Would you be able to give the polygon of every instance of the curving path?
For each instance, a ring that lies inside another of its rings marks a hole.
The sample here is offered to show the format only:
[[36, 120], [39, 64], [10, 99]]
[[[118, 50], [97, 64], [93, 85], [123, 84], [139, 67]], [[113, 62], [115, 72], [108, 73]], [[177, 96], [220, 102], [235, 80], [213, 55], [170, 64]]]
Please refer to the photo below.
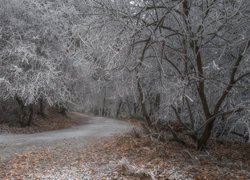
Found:
[[96, 139], [113, 135], [119, 133], [124, 133], [130, 130], [133, 127], [127, 122], [108, 118], [98, 117], [93, 117], [87, 116], [83, 114], [77, 113], [71, 113], [70, 116], [72, 118], [80, 118], [83, 124], [82, 125], [66, 129], [33, 134], [14, 134], [0, 135], [0, 161], [4, 161], [10, 158], [13, 154], [18, 153], [25, 151], [33, 151], [38, 148], [65, 148], [72, 149], [79, 148], [88, 144], [92, 142]]

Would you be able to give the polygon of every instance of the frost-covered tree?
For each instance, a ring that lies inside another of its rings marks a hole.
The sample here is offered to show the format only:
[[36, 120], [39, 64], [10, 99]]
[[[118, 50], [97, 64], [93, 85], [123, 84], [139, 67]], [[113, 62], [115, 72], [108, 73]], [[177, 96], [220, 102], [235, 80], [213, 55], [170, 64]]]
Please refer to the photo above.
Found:
[[182, 141], [182, 136], [176, 134], [172, 121], [177, 121], [185, 136], [191, 137], [197, 145], [198, 150], [204, 148], [211, 135], [219, 137], [236, 135], [249, 138], [249, 69], [250, 5], [248, 0], [118, 0], [88, 0], [84, 1], [76, 0], [33, 1], [29, 0], [7, 0], [0, 3], [1, 26], [0, 31], [0, 100], [12, 99], [17, 101], [23, 112], [27, 110], [23, 115], [26, 123], [28, 114], [32, 115], [32, 107], [38, 103], [64, 107], [70, 103], [70, 107], [94, 112], [101, 115], [110, 116], [116, 116], [121, 115], [143, 117], [149, 126], [154, 126], [158, 129], [170, 129], [177, 141]]
[[[91, 6], [94, 10], [92, 18], [96, 20], [90, 26], [90, 28], [99, 28], [98, 41], [98, 47], [105, 50], [103, 54], [114, 54], [114, 56], [106, 56], [102, 63], [111, 64], [116, 68], [108, 69], [113, 72], [118, 68], [124, 77], [129, 78], [124, 88], [128, 91], [131, 97], [135, 97], [135, 101], [140, 107], [140, 112], [144, 117], [149, 125], [153, 125], [158, 121], [165, 122], [176, 119], [183, 128], [185, 134], [190, 136], [197, 144], [197, 149], [202, 149], [213, 131], [219, 136], [234, 131], [236, 123], [240, 119], [241, 124], [246, 124], [244, 129], [241, 125], [242, 130], [249, 128], [249, 38], [249, 1], [245, 0], [234, 1], [220, 0], [202, 0], [194, 1], [186, 0], [174, 1], [151, 0], [133, 1], [129, 0], [111, 1], [103, 1], [93, 0]], [[248, 131], [243, 131], [242, 136], [247, 136]], [[116, 45], [123, 47], [117, 49]], [[168, 126], [173, 131], [172, 127]]]
[[77, 25], [78, 12], [74, 7], [74, 3], [69, 3], [62, 1], [46, 1], [13, 0], [9, 1], [2, 1], [0, 4], [1, 7], [0, 12], [1, 20], [0, 39], [1, 43], [0, 54], [0, 64], [1, 90], [2, 88], [1, 99], [16, 99], [21, 109], [21, 122], [23, 126], [30, 124], [33, 115], [33, 105], [42, 102], [52, 106], [64, 106], [73, 100], [72, 87], [76, 80], [78, 72], [76, 70], [78, 67], [76, 63], [82, 60], [75, 57], [77, 53], [77, 46], [76, 39], [74, 35], [74, 25]]

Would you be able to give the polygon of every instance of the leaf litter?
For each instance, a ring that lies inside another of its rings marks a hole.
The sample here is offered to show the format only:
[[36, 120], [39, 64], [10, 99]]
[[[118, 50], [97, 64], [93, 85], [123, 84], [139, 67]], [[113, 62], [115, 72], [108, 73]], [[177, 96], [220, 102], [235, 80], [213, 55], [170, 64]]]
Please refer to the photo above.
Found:
[[106, 180], [110, 179], [125, 180], [132, 180], [179, 179], [193, 179], [197, 180], [210, 179], [250, 179], [250, 148], [249, 144], [225, 143], [215, 143], [211, 145], [207, 151], [199, 152], [193, 147], [185, 147], [180, 144], [173, 141], [160, 142], [145, 135], [136, 136], [132, 133], [128, 133], [123, 135], [117, 135], [110, 137], [102, 138], [87, 146], [80, 147], [74, 145], [74, 143], [67, 144], [53, 148], [47, 148], [30, 151], [17, 154], [6, 162], [1, 162], [0, 167], [0, 179], [85, 179], [83, 180], [94, 179]]

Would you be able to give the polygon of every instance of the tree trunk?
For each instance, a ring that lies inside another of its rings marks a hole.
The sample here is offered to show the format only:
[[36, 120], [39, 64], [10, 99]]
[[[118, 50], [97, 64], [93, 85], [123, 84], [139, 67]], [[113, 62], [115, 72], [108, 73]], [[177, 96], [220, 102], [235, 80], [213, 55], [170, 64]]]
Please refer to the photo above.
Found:
[[64, 107], [60, 107], [60, 113], [64, 116], [66, 117], [67, 115], [67, 109]]
[[21, 127], [25, 127], [25, 120], [27, 115], [25, 110], [25, 106], [22, 100], [22, 99], [17, 96], [15, 98], [20, 108], [20, 112], [21, 110], [19, 118], [19, 122], [21, 126]]
[[25, 126], [30, 126], [32, 122], [34, 113], [33, 106], [31, 103], [29, 110], [29, 117], [27, 122]]
[[154, 113], [159, 111], [160, 107], [160, 102], [161, 96], [160, 98], [160, 93], [158, 93], [154, 96], [153, 94], [152, 97], [152, 101], [150, 103], [150, 116], [154, 114]]
[[33, 105], [32, 104], [30, 105], [28, 110], [27, 111], [27, 106], [25, 106], [22, 100], [22, 99], [17, 96], [15, 98], [18, 103], [19, 106], [21, 111], [21, 114], [19, 118], [19, 122], [21, 126], [22, 127], [26, 127], [31, 125], [33, 118], [34, 113], [33, 109]]
[[116, 116], [117, 118], [120, 114], [120, 112], [123, 102], [124, 101], [120, 100], [116, 114]]
[[139, 95], [139, 100], [141, 104], [142, 110], [143, 115], [146, 120], [148, 126], [151, 126], [152, 122], [151, 124], [151, 120], [146, 108], [144, 97], [144, 96], [141, 85], [139, 81], [138, 79], [138, 84], [137, 82]]
[[132, 111], [131, 110], [129, 101], [126, 102], [126, 103], [128, 110], [129, 115], [132, 116]]
[[133, 103], [133, 115], [136, 116], [138, 112], [137, 111], [138, 107], [137, 103]]
[[45, 110], [44, 101], [43, 103], [43, 98], [39, 98], [39, 113], [44, 119], [46, 117]]
[[199, 150], [203, 150], [206, 146], [208, 140], [211, 134], [213, 127], [214, 122], [216, 118], [213, 119], [209, 122], [208, 123], [205, 127], [205, 128], [201, 136], [198, 141], [197, 148]]
[[103, 104], [102, 111], [101, 115], [104, 116], [105, 116], [105, 112], [106, 98], [106, 88], [105, 86], [104, 91]]

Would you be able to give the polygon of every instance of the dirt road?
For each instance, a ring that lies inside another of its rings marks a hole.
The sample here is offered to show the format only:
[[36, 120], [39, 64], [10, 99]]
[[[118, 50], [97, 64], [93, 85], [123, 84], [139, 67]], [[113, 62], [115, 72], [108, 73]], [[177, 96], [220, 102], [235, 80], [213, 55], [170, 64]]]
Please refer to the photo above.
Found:
[[77, 118], [82, 120], [82, 125], [66, 129], [46, 132], [33, 134], [14, 134], [0, 135], [0, 160], [5, 161], [12, 157], [14, 154], [19, 153], [26, 151], [34, 151], [35, 149], [44, 148], [44, 147], [53, 149], [54, 148], [62, 147], [70, 149], [70, 148], [74, 149], [79, 148], [88, 144], [101, 137], [104, 137], [119, 133], [123, 133], [129, 131], [131, 127], [128, 122], [108, 118], [98, 117], [93, 117], [87, 116], [83, 114], [77, 113], [71, 113], [69, 118]]

